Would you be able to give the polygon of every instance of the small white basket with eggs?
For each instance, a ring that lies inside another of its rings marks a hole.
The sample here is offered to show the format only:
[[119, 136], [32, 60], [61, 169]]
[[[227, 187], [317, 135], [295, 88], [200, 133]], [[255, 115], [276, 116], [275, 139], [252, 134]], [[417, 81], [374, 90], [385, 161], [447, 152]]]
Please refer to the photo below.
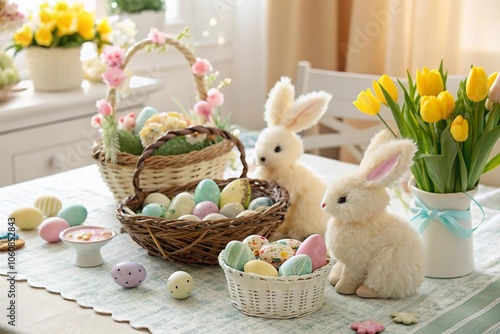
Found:
[[[320, 235], [312, 235], [302, 242], [297, 248], [293, 247], [287, 248], [286, 243], [297, 241], [292, 239], [284, 239], [268, 244], [266, 239], [264, 245], [259, 242], [252, 242], [252, 238], [260, 236], [249, 236], [241, 242], [232, 240], [219, 255], [219, 264], [224, 271], [230, 298], [235, 307], [243, 313], [252, 316], [266, 318], [285, 319], [306, 316], [318, 310], [323, 304], [327, 278], [333, 264], [327, 256], [323, 239]], [[325, 249], [318, 252], [318, 246]], [[288, 257], [282, 255], [292, 252]]]

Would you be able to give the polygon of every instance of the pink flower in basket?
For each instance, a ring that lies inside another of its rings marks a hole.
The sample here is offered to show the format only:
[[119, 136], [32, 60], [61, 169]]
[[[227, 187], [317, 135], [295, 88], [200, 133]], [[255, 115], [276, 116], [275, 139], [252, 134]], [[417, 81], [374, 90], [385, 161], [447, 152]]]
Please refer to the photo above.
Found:
[[212, 71], [213, 69], [211, 64], [207, 59], [203, 58], [196, 58], [196, 61], [193, 63], [192, 68], [192, 72], [195, 74], [200, 75], [204, 75]]
[[124, 59], [125, 53], [125, 51], [118, 46], [109, 46], [103, 50], [102, 55], [101, 53], [101, 58], [105, 64], [111, 67], [120, 67], [122, 64]]
[[126, 75], [124, 71], [119, 67], [108, 67], [107, 71], [102, 75], [102, 78], [105, 83], [109, 86], [115, 88], [119, 87], [126, 79]]
[[120, 117], [119, 120], [119, 127], [120, 129], [133, 131], [135, 127], [135, 116], [133, 112], [132, 112], [128, 114], [128, 115]]
[[206, 121], [209, 118], [212, 112], [212, 107], [209, 102], [205, 101], [200, 101], [196, 103], [193, 108], [196, 114], [203, 117]]
[[95, 128], [100, 128], [102, 124], [102, 117], [104, 117], [100, 114], [95, 114], [97, 115], [92, 116], [91, 121], [91, 126]]
[[103, 116], [108, 116], [113, 114], [113, 109], [111, 105], [107, 100], [103, 99], [100, 99], [96, 101], [96, 106], [98, 110], [99, 113]]
[[215, 88], [211, 88], [208, 92], [206, 101], [213, 107], [220, 107], [224, 102], [224, 96], [219, 90]]
[[151, 41], [159, 46], [164, 45], [166, 42], [166, 37], [165, 33], [160, 31], [156, 28], [151, 28], [150, 32], [148, 33], [147, 37], [151, 39]]

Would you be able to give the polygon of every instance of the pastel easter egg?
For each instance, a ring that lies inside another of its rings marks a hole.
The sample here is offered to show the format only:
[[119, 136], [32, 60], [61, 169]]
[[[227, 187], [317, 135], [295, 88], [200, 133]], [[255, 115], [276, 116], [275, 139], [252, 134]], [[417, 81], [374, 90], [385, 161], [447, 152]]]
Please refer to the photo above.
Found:
[[59, 211], [60, 211], [62, 207], [62, 203], [57, 197], [49, 195], [45, 195], [37, 198], [34, 203], [34, 207], [40, 210], [45, 216], [46, 217], [52, 217], [56, 216]]
[[302, 243], [302, 241], [294, 239], [281, 239], [273, 242], [274, 243], [278, 243], [289, 246], [293, 249], [294, 253], [294, 255]]
[[251, 235], [246, 237], [243, 241], [243, 243], [247, 244], [252, 250], [253, 251], [256, 258], [259, 254], [260, 250], [264, 245], [268, 245], [269, 243], [268, 239], [263, 236], [257, 235]]
[[288, 246], [280, 244], [275, 244], [271, 243], [271, 244], [263, 246], [260, 251], [259, 256], [260, 259], [269, 263], [278, 269], [282, 264], [294, 255], [292, 248]]
[[61, 241], [60, 236], [59, 236], [62, 231], [70, 227], [70, 225], [67, 221], [62, 218], [56, 217], [51, 217], [44, 220], [38, 228], [38, 233], [41, 238], [50, 243], [55, 243]]
[[170, 220], [177, 220], [181, 216], [188, 214], [191, 214], [195, 206], [193, 194], [186, 192], [181, 192], [175, 196], [172, 200], [168, 209], [168, 214], [166, 218]]
[[216, 213], [220, 212], [218, 206], [214, 203], [210, 201], [204, 201], [195, 205], [194, 210], [193, 208], [192, 214], [198, 217], [202, 220], [204, 220], [204, 217], [211, 213]]
[[185, 214], [187, 215], [183, 215], [178, 218], [178, 220], [195, 221], [200, 221], [202, 220], [198, 217], [192, 214]]
[[152, 203], [156, 203], [161, 205], [166, 208], [168, 208], [171, 201], [167, 196], [161, 193], [155, 192], [157, 193], [151, 193], [147, 195], [144, 201], [143, 206], [145, 206]]
[[165, 216], [166, 211], [165, 207], [160, 204], [156, 203], [150, 203], [143, 207], [141, 214], [146, 216], [159, 217], [164, 218]]
[[148, 106], [148, 107], [143, 108], [139, 114], [136, 119], [135, 124], [134, 132], [136, 136], [139, 136], [140, 131], [143, 127], [147, 120], [152, 116], [159, 113], [158, 112], [157, 110], [153, 108]]
[[132, 288], [136, 287], [142, 283], [146, 279], [147, 273], [145, 268], [141, 264], [134, 262], [122, 262], [113, 266], [111, 272], [111, 276], [114, 282], [121, 286], [125, 288]]
[[44, 215], [40, 210], [36, 208], [27, 207], [25, 208], [20, 208], [15, 210], [11, 213], [9, 217], [14, 219], [14, 224], [23, 230], [30, 230], [34, 229], [40, 225], [44, 219]]
[[236, 202], [242, 204], [246, 209], [250, 202], [252, 194], [251, 191], [251, 186], [248, 178], [240, 178], [230, 182], [222, 189], [220, 197], [220, 201], [219, 206], [224, 207], [227, 203]]
[[59, 217], [64, 219], [71, 225], [69, 226], [74, 226], [81, 225], [86, 219], [88, 214], [87, 210], [84, 206], [77, 204], [76, 205], [72, 205], [65, 208], [61, 209], [57, 215], [57, 217]]
[[312, 273], [312, 262], [310, 258], [305, 254], [299, 254], [292, 257], [282, 264], [279, 269], [279, 276], [306, 275]]
[[210, 201], [219, 206], [219, 204], [221, 193], [219, 187], [216, 182], [211, 179], [202, 179], [198, 184], [194, 192], [194, 198], [195, 204], [205, 201]]
[[311, 259], [312, 263], [312, 270], [314, 271], [319, 268], [323, 266], [327, 263], [327, 251], [325, 242], [322, 236], [318, 234], [313, 234], [306, 238], [302, 243], [298, 249], [295, 254], [297, 255], [302, 254], [308, 255]]
[[237, 215], [245, 210], [242, 204], [241, 203], [231, 202], [233, 203], [228, 203], [223, 206], [220, 210], [220, 213], [229, 218], [235, 218]]
[[219, 213], [209, 213], [202, 219], [208, 221], [209, 220], [214, 221], [218, 220], [227, 219], [227, 217]]
[[252, 260], [248, 262], [247, 262], [244, 267], [244, 272], [257, 274], [263, 276], [277, 277], [278, 276], [278, 272], [275, 267], [268, 263], [264, 261], [260, 260]]
[[257, 197], [250, 202], [248, 206], [248, 209], [257, 211], [257, 208], [261, 207], [265, 207], [266, 208], [271, 206], [275, 203], [272, 200], [267, 197]]
[[170, 275], [167, 281], [167, 289], [172, 297], [176, 299], [184, 299], [189, 297], [192, 293], [194, 289], [194, 281], [191, 275], [184, 271], [176, 271]]
[[232, 268], [240, 271], [244, 271], [244, 267], [247, 262], [253, 260], [257, 260], [252, 250], [244, 243], [240, 241], [233, 240], [228, 243], [225, 248], [224, 255], [224, 259], [227, 265]]
[[245, 210], [241, 212], [236, 216], [236, 218], [240, 218], [250, 216], [258, 213], [257, 211], [253, 210]]

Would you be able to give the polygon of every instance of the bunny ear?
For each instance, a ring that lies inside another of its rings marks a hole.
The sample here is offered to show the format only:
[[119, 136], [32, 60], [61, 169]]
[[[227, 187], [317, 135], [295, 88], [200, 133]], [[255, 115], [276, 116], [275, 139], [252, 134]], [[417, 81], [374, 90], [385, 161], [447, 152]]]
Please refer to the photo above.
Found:
[[269, 96], [266, 102], [265, 107], [264, 117], [268, 126], [274, 126], [282, 124], [282, 120], [284, 116], [289, 109], [293, 102], [295, 93], [294, 88], [289, 77], [282, 77], [274, 86], [269, 93]]
[[325, 92], [322, 91], [318, 92], [313, 92], [299, 97], [292, 105], [289, 111], [284, 116], [282, 120], [282, 124], [291, 131], [298, 132], [302, 131], [311, 127], [319, 121], [326, 111], [329, 103], [331, 99], [331, 95]]
[[395, 139], [388, 142], [382, 142], [377, 146], [372, 146], [373, 142], [370, 145], [371, 147], [369, 155], [365, 155], [360, 165], [360, 169], [365, 177], [365, 181], [378, 186], [388, 187], [399, 179], [413, 165], [413, 158], [417, 150], [417, 148], [413, 141], [405, 139]]
[[366, 161], [366, 157], [370, 155], [372, 151], [373, 151], [378, 147], [384, 143], [390, 142], [390, 140], [395, 139], [394, 135], [388, 130], [387, 129], [383, 129], [375, 134], [372, 138], [369, 145], [364, 153], [365, 159]]

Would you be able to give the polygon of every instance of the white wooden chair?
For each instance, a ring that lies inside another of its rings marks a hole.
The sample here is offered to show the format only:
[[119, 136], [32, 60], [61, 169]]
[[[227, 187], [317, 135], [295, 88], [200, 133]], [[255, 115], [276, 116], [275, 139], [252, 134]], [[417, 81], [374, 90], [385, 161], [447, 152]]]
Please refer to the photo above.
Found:
[[[360, 92], [368, 88], [372, 89], [372, 82], [378, 80], [380, 75], [363, 74], [319, 69], [312, 68], [308, 61], [299, 61], [297, 69], [295, 86], [297, 95], [319, 90], [324, 90], [333, 96], [325, 115], [319, 123], [333, 130], [335, 133], [318, 133], [317, 129], [304, 133], [303, 137], [304, 147], [306, 151], [328, 148], [343, 147], [359, 162], [363, 158], [363, 153], [372, 136], [381, 129], [385, 127], [378, 117], [365, 114], [359, 111], [353, 104]], [[455, 94], [459, 83], [463, 76], [448, 76], [447, 89]], [[380, 114], [387, 121], [392, 121], [392, 116], [388, 107], [382, 106]], [[363, 129], [350, 125], [357, 121], [370, 121], [374, 124]], [[398, 104], [402, 105], [404, 97], [400, 90]], [[407, 82], [407, 78], [398, 78], [403, 84]], [[344, 119], [349, 119], [350, 123], [343, 122]]]

